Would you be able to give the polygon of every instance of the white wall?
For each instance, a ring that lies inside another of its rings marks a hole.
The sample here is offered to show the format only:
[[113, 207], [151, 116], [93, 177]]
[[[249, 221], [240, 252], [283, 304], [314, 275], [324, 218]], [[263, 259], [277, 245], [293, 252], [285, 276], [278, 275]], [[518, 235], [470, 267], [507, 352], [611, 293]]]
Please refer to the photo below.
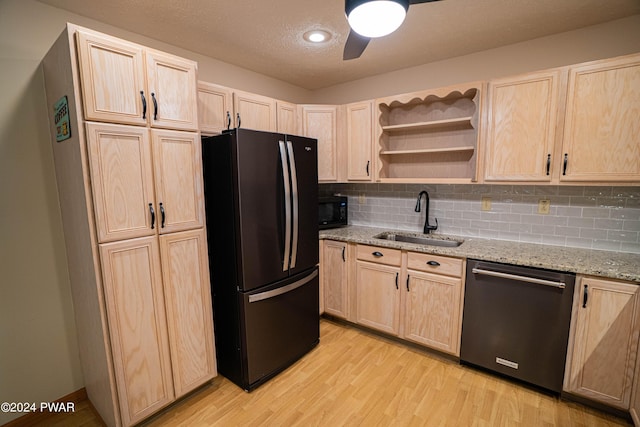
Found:
[[[50, 112], [46, 104], [40, 61], [68, 21], [199, 61], [200, 77], [205, 80], [248, 91], [300, 103], [320, 102], [339, 103], [426, 88], [452, 83], [558, 65], [576, 57], [576, 51], [585, 52], [584, 43], [590, 46], [579, 60], [616, 55], [632, 51], [640, 51], [640, 16], [553, 37], [378, 76], [318, 91], [314, 93], [268, 77], [158, 42], [30, 0], [0, 0], [0, 265], [0, 402], [11, 401], [36, 402], [53, 400], [84, 387], [83, 378], [80, 370], [62, 228], [47, 121]], [[0, 425], [20, 415], [0, 413]]]

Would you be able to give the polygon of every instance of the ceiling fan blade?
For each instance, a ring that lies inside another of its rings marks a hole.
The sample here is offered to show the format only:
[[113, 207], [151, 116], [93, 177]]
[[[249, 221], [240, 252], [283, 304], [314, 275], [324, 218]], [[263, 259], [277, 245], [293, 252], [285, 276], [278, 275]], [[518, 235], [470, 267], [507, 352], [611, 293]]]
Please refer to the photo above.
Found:
[[349, 60], [359, 58], [362, 54], [371, 39], [367, 37], [362, 36], [358, 34], [351, 29], [345, 44], [343, 56], [343, 60]]
[[410, 0], [409, 2], [410, 6], [412, 4], [418, 4], [431, 2], [440, 1], [442, 0]]

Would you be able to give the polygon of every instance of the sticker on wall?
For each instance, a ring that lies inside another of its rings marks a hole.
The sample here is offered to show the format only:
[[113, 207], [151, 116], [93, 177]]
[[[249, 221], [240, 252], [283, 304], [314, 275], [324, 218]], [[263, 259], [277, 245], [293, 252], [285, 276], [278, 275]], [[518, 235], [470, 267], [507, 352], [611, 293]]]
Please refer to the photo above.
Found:
[[71, 137], [71, 132], [69, 114], [69, 110], [67, 96], [64, 96], [58, 100], [54, 106], [54, 122], [56, 129], [56, 141], [61, 142]]

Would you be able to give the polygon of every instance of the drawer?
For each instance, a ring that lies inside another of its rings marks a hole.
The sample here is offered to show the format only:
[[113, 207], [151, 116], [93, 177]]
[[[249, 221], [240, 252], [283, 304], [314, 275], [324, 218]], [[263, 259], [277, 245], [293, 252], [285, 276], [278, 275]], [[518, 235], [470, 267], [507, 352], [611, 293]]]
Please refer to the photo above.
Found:
[[383, 264], [397, 266], [401, 266], [401, 250], [364, 245], [357, 245], [357, 259], [367, 261]]
[[458, 277], [462, 276], [463, 263], [462, 259], [419, 253], [409, 252], [407, 265], [408, 269]]

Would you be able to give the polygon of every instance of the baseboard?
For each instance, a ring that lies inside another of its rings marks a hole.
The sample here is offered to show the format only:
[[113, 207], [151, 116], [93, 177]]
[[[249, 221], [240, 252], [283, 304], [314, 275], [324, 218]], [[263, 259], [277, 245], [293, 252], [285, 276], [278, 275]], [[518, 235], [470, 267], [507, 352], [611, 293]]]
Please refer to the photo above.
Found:
[[[30, 427], [37, 424], [42, 423], [50, 416], [50, 412], [48, 410], [42, 411], [37, 411], [28, 413], [1, 426], [2, 427]], [[72, 402], [77, 405], [79, 403], [87, 400], [87, 393], [85, 388], [83, 388], [71, 393], [56, 400], [53, 402]]]

